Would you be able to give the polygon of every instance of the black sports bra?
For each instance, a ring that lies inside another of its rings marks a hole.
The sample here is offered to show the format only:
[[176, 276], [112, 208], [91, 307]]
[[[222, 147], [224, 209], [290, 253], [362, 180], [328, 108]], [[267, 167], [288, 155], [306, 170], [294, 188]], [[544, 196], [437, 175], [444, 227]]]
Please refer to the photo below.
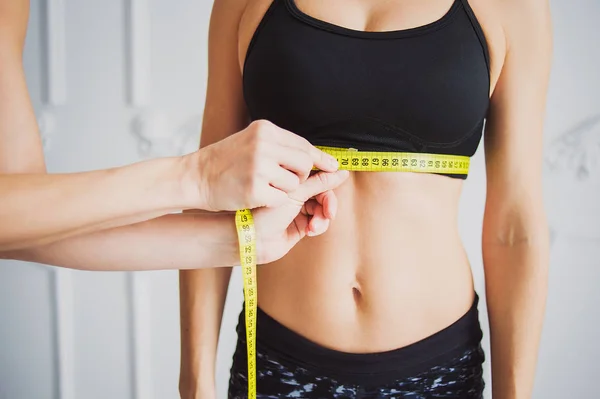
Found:
[[484, 34], [467, 0], [455, 0], [448, 12], [437, 21], [419, 27], [396, 31], [368, 32], [349, 29], [316, 19], [302, 12], [292, 0], [274, 0], [261, 21], [250, 43], [244, 63], [243, 82], [244, 96], [252, 120], [266, 119], [309, 140], [312, 144], [373, 151], [421, 152], [473, 156], [481, 139], [484, 121], [489, 105], [489, 56]]

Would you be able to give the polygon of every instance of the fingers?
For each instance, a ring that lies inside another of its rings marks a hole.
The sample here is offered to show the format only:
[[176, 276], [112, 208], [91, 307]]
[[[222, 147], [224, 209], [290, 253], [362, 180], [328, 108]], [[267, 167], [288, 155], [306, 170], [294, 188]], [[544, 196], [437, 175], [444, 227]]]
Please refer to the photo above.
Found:
[[275, 125], [271, 125], [271, 129], [278, 131], [274, 135], [274, 139], [276, 143], [282, 146], [289, 147], [304, 152], [309, 157], [311, 165], [309, 170], [304, 172], [307, 176], [313, 166], [325, 172], [333, 172], [337, 171], [339, 166], [336, 158], [318, 149], [312, 145], [305, 139], [298, 135], [284, 129], [280, 128]]
[[[323, 177], [321, 184], [311, 183], [310, 187], [323, 186], [309, 190], [305, 189], [305, 193], [300, 198], [292, 198], [291, 193], [297, 192], [301, 182], [307, 181], [315, 166], [320, 169], [331, 172], [337, 170], [337, 162], [334, 158], [314, 147], [305, 139], [264, 120], [253, 121], [243, 132], [236, 133], [221, 144], [214, 144], [218, 150], [213, 156], [216, 167], [211, 168], [214, 181], [223, 180], [219, 185], [213, 182], [206, 191], [211, 191], [217, 193], [205, 202], [216, 203], [215, 209], [255, 208], [265, 206], [277, 206], [282, 205], [289, 194], [291, 198], [303, 203], [307, 199], [321, 192], [336, 186], [339, 177], [333, 178]], [[210, 163], [208, 158], [205, 162]]]
[[334, 172], [338, 170], [339, 166], [338, 162], [336, 158], [322, 151], [311, 145], [310, 144], [309, 153], [312, 160], [313, 165], [318, 169], [325, 172]]
[[290, 197], [301, 202], [305, 202], [309, 198], [316, 196], [327, 191], [332, 190], [340, 186], [349, 176], [349, 172], [345, 170], [340, 170], [334, 173], [320, 172], [311, 176], [303, 183], [299, 187], [294, 193], [290, 194]]
[[289, 199], [288, 194], [284, 191], [269, 186], [261, 197], [261, 203], [254, 208], [263, 207], [261, 206], [270, 207], [278, 207], [286, 203]]
[[313, 163], [309, 155], [304, 151], [298, 148], [275, 146], [273, 148], [274, 156], [280, 166], [296, 174], [301, 182], [305, 181], [308, 177], [313, 167]]
[[299, 235], [299, 240], [305, 236], [316, 236], [325, 233], [330, 226], [330, 221], [324, 214], [322, 205], [317, 200], [311, 199], [306, 202], [302, 208], [301, 214], [296, 217], [295, 222]]
[[330, 190], [323, 193], [318, 194], [315, 198], [318, 203], [322, 205], [324, 214], [326, 218], [334, 220], [337, 213], [337, 208], [338, 204], [337, 197], [333, 191]]
[[304, 215], [311, 216], [315, 214], [318, 207], [321, 207], [321, 204], [315, 200], [311, 199], [306, 202], [302, 208], [301, 213]]
[[277, 168], [270, 172], [271, 176], [270, 180], [270, 184], [272, 187], [287, 193], [293, 192], [299, 188], [300, 180], [298, 176], [288, 170], [281, 168]]
[[316, 206], [314, 209], [314, 213], [309, 222], [307, 235], [311, 237], [317, 236], [326, 232], [329, 227], [330, 220], [324, 216], [323, 211], [323, 206]]

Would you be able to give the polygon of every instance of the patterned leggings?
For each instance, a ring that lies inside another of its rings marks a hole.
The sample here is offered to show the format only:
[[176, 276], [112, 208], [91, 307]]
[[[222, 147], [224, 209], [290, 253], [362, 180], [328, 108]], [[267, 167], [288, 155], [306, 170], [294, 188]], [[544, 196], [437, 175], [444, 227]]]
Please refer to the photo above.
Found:
[[[467, 351], [461, 356], [443, 365], [436, 366], [425, 372], [382, 385], [343, 383], [323, 375], [317, 371], [295, 366], [290, 362], [280, 362], [259, 351], [257, 355], [257, 399], [299, 398], [314, 399], [334, 398], [339, 399], [398, 399], [403, 398], [418, 399], [441, 398], [481, 399], [484, 386], [481, 363], [484, 357], [482, 349], [478, 347]], [[246, 363], [234, 360], [229, 387], [229, 399], [247, 399]]]
[[[482, 366], [485, 356], [480, 344], [482, 337], [478, 319], [477, 298], [471, 310], [452, 325], [441, 331], [414, 344], [392, 351], [374, 354], [348, 354], [321, 347], [288, 329], [258, 309], [257, 330], [257, 399], [295, 398], [316, 399], [381, 399], [402, 398], [419, 399], [442, 398], [481, 399], [485, 385], [482, 376]], [[229, 399], [247, 399], [247, 364], [243, 310], [238, 325], [238, 341], [232, 365], [229, 386]]]

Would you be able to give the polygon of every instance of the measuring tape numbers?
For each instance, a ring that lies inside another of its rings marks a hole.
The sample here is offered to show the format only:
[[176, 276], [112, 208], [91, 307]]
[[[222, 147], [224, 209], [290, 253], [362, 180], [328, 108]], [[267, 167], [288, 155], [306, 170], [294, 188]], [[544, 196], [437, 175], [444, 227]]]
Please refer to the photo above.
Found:
[[360, 151], [353, 149], [345, 149], [332, 147], [316, 146], [321, 150], [335, 157], [339, 164], [339, 169], [354, 171], [383, 172], [410, 172], [456, 174], [463, 175], [468, 174], [471, 159], [467, 156], [421, 153], [399, 152], [386, 152]]
[[[450, 174], [465, 175], [469, 173], [470, 158], [466, 156], [420, 153], [359, 151], [355, 149], [317, 146], [321, 150], [335, 157], [339, 164], [339, 169], [354, 171], [377, 172], [405, 172]], [[240, 257], [244, 287], [246, 340], [247, 348], [248, 376], [248, 399], [256, 399], [256, 336], [257, 300], [258, 293], [256, 275], [256, 234], [251, 210], [245, 209], [236, 212], [235, 220], [238, 237]]]
[[256, 235], [252, 212], [248, 209], [236, 211], [235, 219], [238, 238], [244, 288], [245, 310], [246, 340], [247, 344], [248, 380], [248, 398], [256, 398], [256, 324], [257, 302], [256, 265], [257, 260], [256, 253]]

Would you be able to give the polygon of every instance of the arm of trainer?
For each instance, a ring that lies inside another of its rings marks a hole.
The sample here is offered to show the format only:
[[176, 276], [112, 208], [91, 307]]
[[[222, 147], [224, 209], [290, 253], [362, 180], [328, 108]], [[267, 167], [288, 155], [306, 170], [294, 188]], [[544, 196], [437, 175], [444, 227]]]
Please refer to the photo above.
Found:
[[267, 122], [255, 123], [224, 141], [180, 158], [162, 158], [113, 169], [82, 173], [57, 175], [45, 174], [0, 174], [0, 252], [45, 244], [76, 235], [143, 221], [184, 209], [229, 210], [280, 205], [308, 177], [313, 165], [324, 171], [334, 172], [337, 168], [335, 160], [310, 145], [302, 139]]
[[[107, 271], [127, 270], [195, 269], [219, 266], [233, 266], [239, 264], [238, 241], [233, 212], [206, 213], [202, 212], [169, 215], [139, 223], [76, 236], [43, 246], [0, 253], [0, 257], [36, 262], [82, 270]], [[348, 176], [347, 170], [334, 173], [319, 172], [304, 182], [279, 205], [257, 209], [253, 213], [257, 235], [257, 261], [261, 264], [269, 263], [282, 257], [299, 241], [307, 235], [314, 236], [326, 231], [337, 210], [337, 200], [332, 190], [341, 184]]]
[[117, 168], [74, 174], [46, 174], [41, 143], [25, 80], [22, 63], [23, 49], [29, 10], [29, 1], [0, 0], [0, 146], [0, 252], [47, 244], [76, 235], [140, 222], [185, 209], [232, 210], [281, 204], [308, 176], [313, 166], [330, 173], [338, 169], [334, 159], [312, 146], [304, 139], [264, 121], [256, 122], [227, 140], [183, 157], [162, 158]]

